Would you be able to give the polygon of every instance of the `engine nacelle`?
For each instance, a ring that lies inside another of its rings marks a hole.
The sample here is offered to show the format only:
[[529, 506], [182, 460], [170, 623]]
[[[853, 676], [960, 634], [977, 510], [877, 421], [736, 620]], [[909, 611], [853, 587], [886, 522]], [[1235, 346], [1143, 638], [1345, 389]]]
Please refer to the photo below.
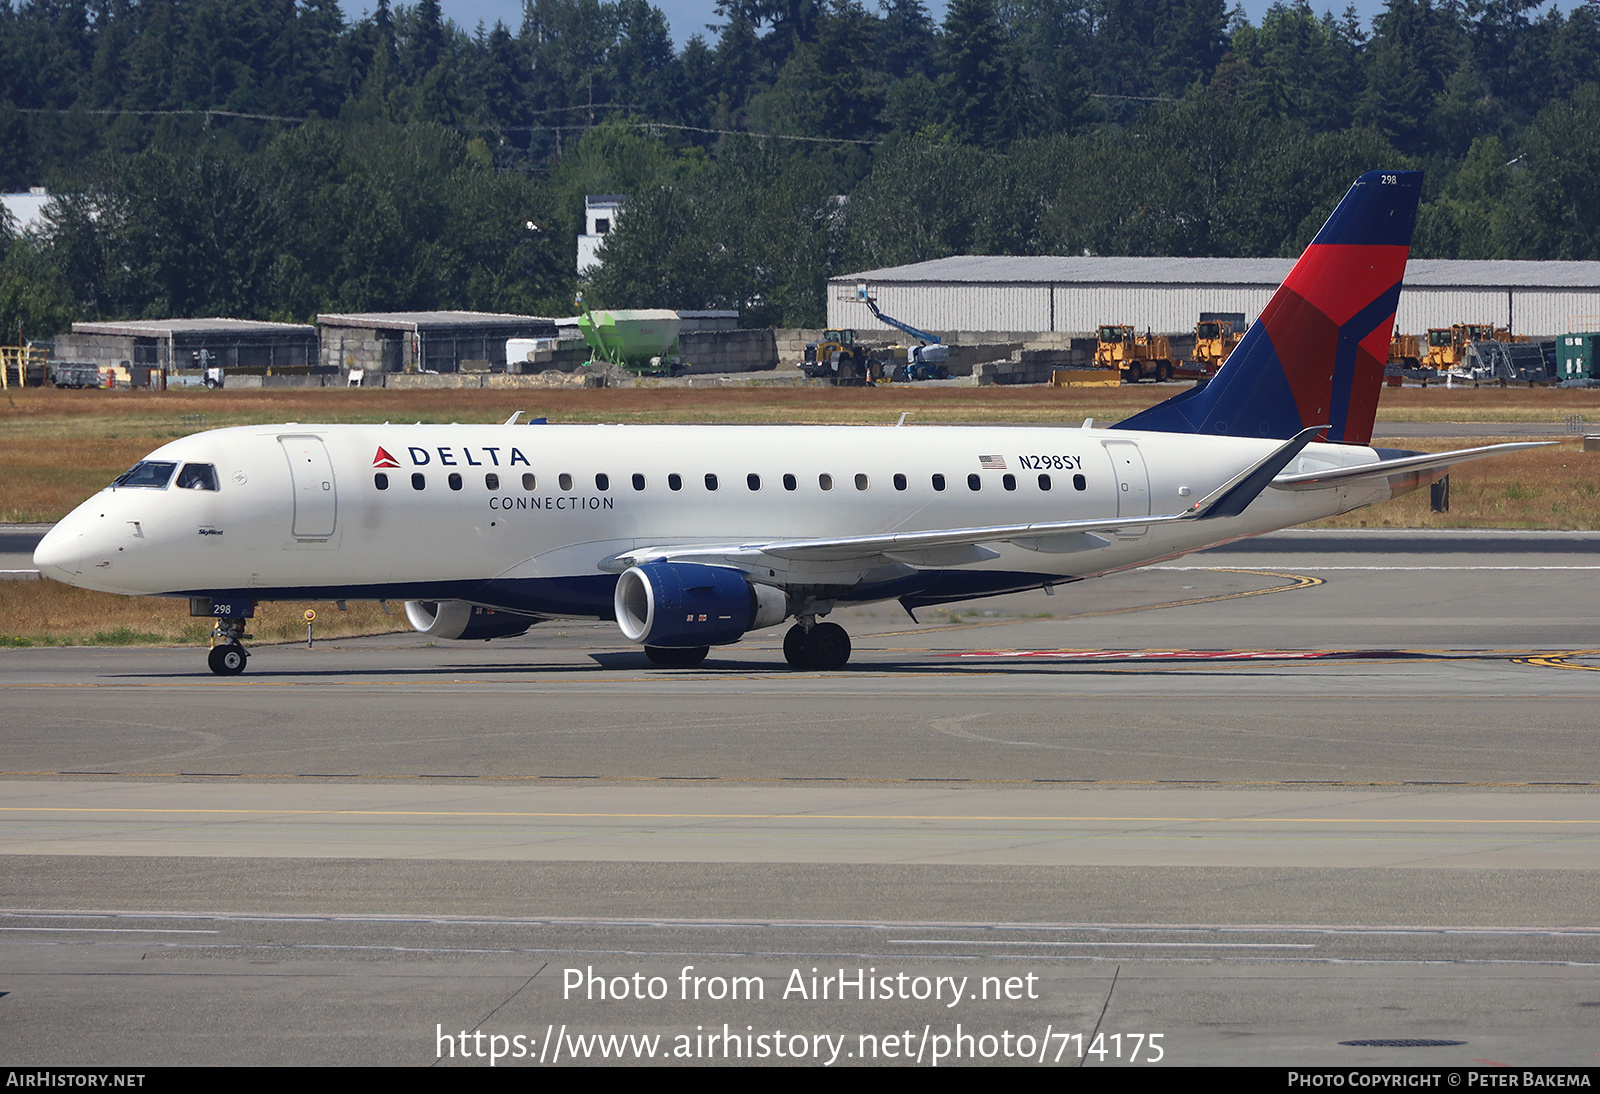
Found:
[[540, 620], [535, 617], [483, 607], [460, 601], [406, 601], [405, 608], [407, 620], [416, 631], [434, 638], [454, 640], [483, 640], [521, 635]]
[[780, 623], [788, 614], [787, 597], [780, 589], [752, 582], [743, 572], [732, 568], [691, 563], [655, 562], [629, 568], [619, 578], [614, 597], [615, 615], [624, 636], [631, 641], [652, 646], [686, 648], [728, 644], [737, 641], [747, 631]]

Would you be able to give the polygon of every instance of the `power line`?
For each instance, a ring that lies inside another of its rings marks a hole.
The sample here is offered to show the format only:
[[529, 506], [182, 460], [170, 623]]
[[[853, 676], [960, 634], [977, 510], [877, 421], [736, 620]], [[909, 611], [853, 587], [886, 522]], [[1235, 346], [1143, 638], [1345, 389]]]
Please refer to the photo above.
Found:
[[[847, 143], [871, 147], [883, 142], [879, 139], [834, 138], [700, 127], [660, 122], [639, 120], [625, 123], [637, 128], [664, 129], [719, 135], [743, 136], [766, 139], [824, 143]], [[212, 109], [129, 110], [124, 109], [95, 109], [81, 112], [97, 116], [195, 116], [236, 118], [302, 124], [310, 120], [306, 118]], [[518, 126], [496, 125], [452, 125], [447, 127], [471, 132], [511, 132], [578, 131], [593, 128], [592, 124], [575, 125], [532, 125]], [[75, 112], [77, 108], [21, 108], [18, 112], [36, 114], [65, 114]], [[586, 103], [531, 112], [538, 114], [591, 109]], [[614, 103], [596, 103], [594, 107], [637, 109], [637, 104]]]
[[[93, 109], [80, 112], [98, 116], [118, 116], [122, 115], [145, 116], [212, 116], [283, 122], [299, 124], [309, 120], [302, 118], [214, 109], [129, 110], [125, 109]], [[79, 112], [77, 108], [19, 108], [19, 113], [40, 114], [65, 114]]]

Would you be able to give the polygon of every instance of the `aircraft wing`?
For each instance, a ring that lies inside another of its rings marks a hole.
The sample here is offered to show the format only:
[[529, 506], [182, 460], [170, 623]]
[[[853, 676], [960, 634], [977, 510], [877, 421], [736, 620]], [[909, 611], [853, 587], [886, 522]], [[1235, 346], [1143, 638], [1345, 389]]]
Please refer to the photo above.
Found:
[[983, 544], [1004, 542], [1043, 553], [1067, 553], [1106, 546], [1110, 541], [1097, 533], [1239, 515], [1325, 426], [1317, 425], [1306, 429], [1180, 513], [886, 533], [847, 537], [781, 540], [756, 543], [703, 544], [643, 548], [613, 555], [601, 564], [601, 569], [618, 573], [631, 566], [656, 561], [740, 562], [766, 558], [809, 563], [871, 563], [884, 560], [929, 566], [949, 566], [976, 563], [999, 556]]
[[1273, 489], [1294, 490], [1324, 489], [1378, 479], [1391, 479], [1405, 475], [1411, 483], [1418, 483], [1425, 472], [1444, 472], [1454, 465], [1492, 456], [1547, 446], [1556, 443], [1543, 441], [1507, 443], [1439, 453], [1424, 454], [1345, 467], [1339, 467], [1274, 478], [1270, 485]]
[[615, 555], [601, 564], [603, 569], [619, 572], [633, 565], [662, 560], [716, 562], [765, 557], [797, 562], [866, 562], [885, 559], [923, 565], [960, 565], [998, 557], [998, 553], [983, 547], [983, 543], [1006, 542], [1052, 554], [1097, 548], [1110, 542], [1098, 532], [1114, 533], [1120, 529], [1164, 524], [1193, 519], [1186, 514], [1172, 515], [962, 528], [831, 538], [782, 540], [756, 543], [701, 544], [644, 548]]

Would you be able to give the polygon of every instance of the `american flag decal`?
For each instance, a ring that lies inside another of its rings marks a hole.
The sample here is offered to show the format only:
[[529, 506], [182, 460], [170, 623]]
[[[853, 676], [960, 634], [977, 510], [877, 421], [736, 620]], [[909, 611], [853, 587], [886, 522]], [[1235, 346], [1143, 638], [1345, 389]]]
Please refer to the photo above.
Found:
[[1004, 457], [1000, 455], [980, 455], [979, 460], [981, 469], [990, 470], [1004, 470], [1006, 467], [1006, 462]]

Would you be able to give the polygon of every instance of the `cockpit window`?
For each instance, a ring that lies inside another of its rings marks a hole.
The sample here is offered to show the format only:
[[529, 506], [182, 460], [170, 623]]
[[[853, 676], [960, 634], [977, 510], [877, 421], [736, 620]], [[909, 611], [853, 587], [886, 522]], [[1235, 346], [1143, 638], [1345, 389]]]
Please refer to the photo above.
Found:
[[113, 487], [125, 487], [166, 488], [177, 465], [175, 462], [161, 461], [141, 461], [113, 482]]
[[214, 465], [198, 463], [185, 464], [174, 484], [179, 488], [213, 491], [219, 490], [216, 472]]

